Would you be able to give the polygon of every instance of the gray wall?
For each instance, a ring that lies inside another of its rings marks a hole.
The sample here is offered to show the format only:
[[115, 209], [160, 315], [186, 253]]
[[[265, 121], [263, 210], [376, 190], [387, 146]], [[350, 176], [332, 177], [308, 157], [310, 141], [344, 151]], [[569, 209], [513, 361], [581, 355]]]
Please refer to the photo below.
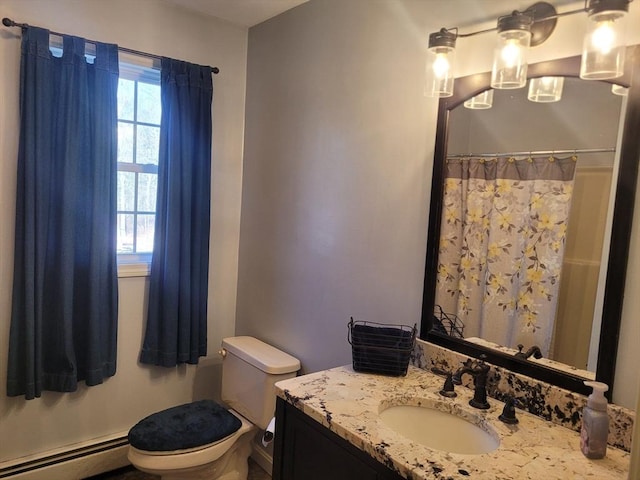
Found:
[[437, 102], [424, 98], [421, 80], [424, 64], [413, 61], [422, 55], [422, 46], [386, 2], [338, 1], [311, 2], [250, 30], [244, 165], [237, 318], [237, 333], [254, 334], [300, 358], [305, 371], [313, 371], [350, 362], [346, 325], [351, 315], [358, 320], [410, 324], [418, 323], [421, 300], [433, 134], [424, 130]]

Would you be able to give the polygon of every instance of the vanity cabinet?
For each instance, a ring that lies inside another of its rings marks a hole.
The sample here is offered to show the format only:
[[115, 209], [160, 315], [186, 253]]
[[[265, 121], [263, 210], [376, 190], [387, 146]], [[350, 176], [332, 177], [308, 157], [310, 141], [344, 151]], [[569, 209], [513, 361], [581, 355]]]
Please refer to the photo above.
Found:
[[274, 444], [274, 459], [272, 476], [273, 480], [399, 480], [403, 478], [384, 465], [369, 456], [280, 398], [278, 398], [276, 408], [276, 432]]

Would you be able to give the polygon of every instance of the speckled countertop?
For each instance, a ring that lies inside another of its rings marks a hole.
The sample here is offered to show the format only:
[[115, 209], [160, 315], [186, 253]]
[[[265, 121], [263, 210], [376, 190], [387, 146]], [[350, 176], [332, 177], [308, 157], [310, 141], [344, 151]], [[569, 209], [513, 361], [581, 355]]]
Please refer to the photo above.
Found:
[[[425, 370], [410, 366], [406, 377], [389, 377], [354, 372], [348, 365], [283, 381], [276, 384], [277, 395], [355, 446], [408, 479], [449, 480], [459, 479], [490, 480], [622, 480], [627, 478], [630, 458], [627, 452], [609, 447], [606, 458], [599, 460], [588, 460], [579, 450], [579, 433], [544, 420], [518, 409], [519, 424], [510, 426], [498, 420], [504, 404], [489, 398], [490, 410], [480, 410], [470, 407], [467, 402], [473, 395], [472, 390], [456, 386], [457, 398], [448, 399], [438, 394], [443, 384], [443, 379]], [[479, 420], [480, 426], [488, 424], [500, 438], [500, 445], [496, 451], [479, 455], [455, 454], [432, 449], [415, 443], [392, 430], [380, 420], [378, 413], [388, 406], [430, 404], [435, 402], [444, 410], [466, 413]]]

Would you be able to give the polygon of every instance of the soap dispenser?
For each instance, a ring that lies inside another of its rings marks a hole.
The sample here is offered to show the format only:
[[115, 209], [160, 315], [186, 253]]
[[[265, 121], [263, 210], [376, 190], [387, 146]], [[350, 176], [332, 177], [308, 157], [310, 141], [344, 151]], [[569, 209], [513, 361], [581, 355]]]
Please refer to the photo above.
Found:
[[604, 394], [608, 389], [608, 385], [600, 382], [590, 381], [584, 381], [584, 384], [593, 388], [593, 393], [589, 395], [586, 406], [583, 410], [582, 415], [581, 440], [580, 444], [582, 453], [588, 458], [593, 459], [603, 458], [606, 453], [609, 424], [609, 420], [607, 410], [607, 400]]

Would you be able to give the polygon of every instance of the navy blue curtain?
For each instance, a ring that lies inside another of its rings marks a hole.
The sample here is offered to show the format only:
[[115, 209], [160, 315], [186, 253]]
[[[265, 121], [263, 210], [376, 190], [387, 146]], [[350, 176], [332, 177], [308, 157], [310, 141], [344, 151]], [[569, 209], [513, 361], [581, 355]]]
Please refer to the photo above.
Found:
[[208, 284], [210, 205], [211, 152], [212, 128], [211, 109], [213, 88], [210, 67], [195, 65], [163, 57], [161, 67], [161, 92], [162, 108], [154, 248], [150, 274], [149, 303], [145, 337], [140, 358], [142, 363], [171, 367], [181, 363], [197, 364], [200, 356], [207, 355], [207, 306]]
[[93, 386], [116, 373], [117, 300], [116, 227], [117, 112], [118, 54], [116, 45], [96, 44], [96, 56], [92, 65], [85, 59], [85, 39], [64, 36], [62, 58], [53, 57], [49, 49], [49, 31], [29, 26], [23, 33], [22, 47], [20, 107], [21, 111], [18, 165], [13, 296], [8, 365], [7, 394], [11, 396], [23, 395], [28, 399], [40, 396], [43, 390], [67, 392], [76, 390], [79, 380]]

